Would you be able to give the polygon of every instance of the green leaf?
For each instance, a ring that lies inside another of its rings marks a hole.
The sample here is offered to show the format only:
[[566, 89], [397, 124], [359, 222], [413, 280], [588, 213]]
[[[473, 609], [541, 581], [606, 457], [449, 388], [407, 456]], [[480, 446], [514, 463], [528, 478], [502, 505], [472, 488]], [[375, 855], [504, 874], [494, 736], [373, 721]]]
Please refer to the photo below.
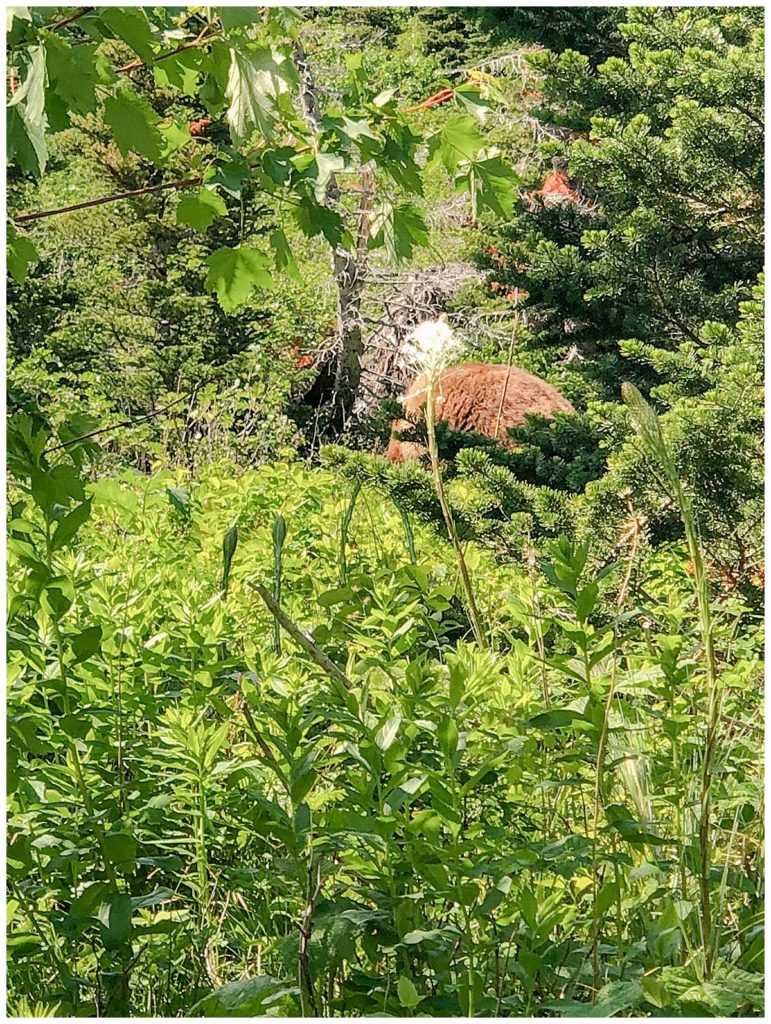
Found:
[[191, 138], [187, 127], [174, 122], [169, 123], [162, 123], [158, 125], [158, 131], [163, 140], [163, 150], [161, 156], [161, 162], [165, 163], [170, 156], [178, 152], [190, 144]]
[[102, 937], [105, 944], [108, 948], [114, 948], [124, 943], [129, 937], [131, 933], [131, 925], [132, 905], [131, 898], [128, 894], [115, 892], [101, 904], [97, 915], [102, 928]]
[[38, 253], [33, 243], [25, 236], [20, 236], [10, 224], [7, 230], [7, 268], [18, 284], [23, 285], [28, 275], [28, 267], [39, 259]]
[[315, 157], [316, 177], [315, 193], [318, 200], [322, 202], [324, 198], [327, 184], [333, 175], [344, 170], [345, 166], [345, 160], [341, 155], [334, 153], [323, 151], [317, 153]]
[[155, 56], [153, 46], [154, 38], [149, 24], [143, 9], [139, 7], [123, 7], [99, 8], [101, 20], [115, 35], [129, 46], [143, 61], [152, 62]]
[[310, 238], [323, 234], [326, 239], [333, 247], [342, 243], [346, 237], [346, 233], [340, 214], [320, 204], [313, 199], [306, 196], [294, 208], [292, 212], [301, 230]]
[[207, 55], [197, 48], [191, 48], [167, 57], [153, 66], [153, 74], [156, 85], [160, 88], [175, 88], [185, 95], [192, 97], [197, 96], [200, 90], [200, 78], [208, 66]]
[[258, 977], [231, 982], [217, 989], [196, 1003], [189, 1011], [190, 1016], [217, 1017], [255, 1017], [268, 1015], [295, 1016], [298, 1010], [297, 1001], [299, 989], [283, 980], [267, 976]]
[[689, 1016], [694, 1016], [699, 1004], [708, 1008], [711, 1014], [720, 1017], [746, 1016], [747, 1009], [762, 1014], [764, 1006], [764, 987], [762, 974], [755, 974], [744, 971], [730, 964], [719, 962], [711, 980], [695, 984], [681, 993], [677, 1000], [679, 1007]]
[[443, 938], [443, 932], [437, 929], [425, 930], [414, 930], [404, 935], [403, 942], [408, 945], [414, 945], [426, 941]]
[[463, 160], [472, 161], [484, 144], [484, 139], [480, 133], [475, 119], [468, 115], [458, 115], [448, 119], [442, 128], [439, 139], [439, 157], [449, 172], [453, 173]]
[[96, 108], [96, 97], [95, 88], [99, 78], [98, 65], [96, 57], [96, 45], [92, 44], [69, 45], [66, 40], [53, 32], [45, 35], [46, 62], [49, 81], [64, 104], [75, 112], [81, 114], [93, 113]]
[[51, 541], [51, 552], [56, 551], [68, 544], [74, 537], [77, 532], [90, 516], [91, 510], [91, 499], [87, 499], [64, 517], [57, 526]]
[[226, 89], [226, 96], [229, 102], [227, 117], [234, 142], [243, 142], [251, 128], [257, 128], [263, 136], [270, 138], [279, 115], [278, 99], [288, 88], [288, 80], [292, 77], [289, 64], [284, 55], [269, 48], [230, 48], [230, 65]]
[[311, 790], [318, 776], [313, 766], [309, 766], [292, 777], [291, 782], [291, 797], [294, 804], [299, 805]]
[[192, 501], [190, 493], [184, 487], [166, 487], [166, 492], [170, 502], [186, 519], [190, 517], [192, 510]]
[[324, 608], [332, 607], [352, 600], [355, 596], [350, 587], [340, 587], [331, 589], [323, 592], [318, 596], [317, 603]]
[[385, 798], [383, 806], [385, 815], [392, 815], [407, 802], [409, 804], [423, 785], [426, 779], [426, 775], [424, 774], [409, 779], [393, 789]]
[[95, 654], [100, 648], [102, 637], [102, 629], [100, 625], [95, 625], [86, 628], [80, 633], [71, 638], [71, 647], [75, 657], [75, 664], [83, 662], [87, 660]]
[[124, 156], [131, 152], [141, 154], [154, 163], [160, 163], [164, 140], [156, 126], [159, 119], [150, 105], [129, 89], [120, 88], [114, 96], [106, 98], [104, 106], [104, 118], [111, 127], [116, 144]]
[[459, 731], [455, 719], [450, 716], [444, 716], [437, 727], [437, 738], [443, 753], [449, 761], [457, 751], [459, 735]]
[[99, 901], [105, 894], [109, 888], [108, 882], [94, 882], [87, 886], [84, 890], [71, 904], [69, 910], [69, 915], [73, 917], [87, 918], [92, 917]]
[[478, 86], [468, 83], [455, 87], [454, 96], [460, 105], [465, 108], [468, 113], [474, 116], [480, 121], [484, 121], [490, 109], [488, 103], [482, 98], [482, 94]]
[[219, 303], [226, 312], [230, 312], [244, 303], [254, 288], [269, 288], [271, 284], [271, 275], [267, 268], [271, 261], [267, 255], [257, 250], [244, 246], [236, 248], [223, 247], [217, 250], [208, 257], [207, 262], [209, 269], [205, 284], [206, 288], [209, 292], [216, 292]]
[[286, 521], [282, 515], [278, 514], [275, 519], [272, 531], [272, 539], [275, 552], [280, 552], [284, 544], [286, 537]]
[[286, 273], [290, 277], [299, 282], [301, 278], [297, 265], [285, 234], [283, 230], [277, 229], [270, 235], [270, 244], [274, 251], [275, 259], [275, 264], [277, 271]]
[[30, 9], [24, 6], [13, 6], [6, 8], [6, 29], [7, 33], [11, 32], [14, 20], [32, 22], [32, 15]]
[[615, 881], [607, 881], [601, 888], [598, 894], [595, 909], [598, 916], [603, 917], [617, 899], [619, 892], [619, 888]]
[[395, 713], [388, 717], [379, 727], [376, 731], [374, 737], [377, 746], [381, 751], [386, 751], [391, 747], [397, 736], [402, 719], [400, 714]]
[[229, 582], [231, 565], [238, 541], [238, 529], [235, 523], [226, 533], [223, 539], [223, 571], [221, 583], [221, 590], [227, 591]]
[[24, 80], [8, 104], [7, 118], [8, 158], [15, 157], [21, 170], [40, 178], [47, 164], [47, 147], [45, 137], [48, 124], [45, 106], [46, 68], [46, 52], [42, 44], [29, 48], [29, 63]]
[[129, 833], [117, 832], [108, 832], [104, 834], [104, 842], [105, 854], [116, 868], [125, 871], [127, 866], [133, 869], [134, 862], [136, 858], [137, 850], [136, 840]]
[[541, 713], [531, 718], [525, 723], [526, 727], [535, 728], [543, 730], [553, 730], [571, 727], [575, 721], [581, 721], [583, 716], [577, 711], [559, 709]]
[[150, 892], [137, 897], [132, 897], [132, 909], [135, 910], [153, 907], [169, 901], [175, 898], [175, 892], [167, 887], [159, 886]]
[[545, 1004], [545, 1008], [563, 1016], [584, 1017], [612, 1017], [637, 1005], [643, 997], [643, 991], [640, 984], [636, 981], [614, 981], [601, 988], [595, 1003], [570, 1000], [553, 1000]]
[[186, 224], [203, 233], [217, 217], [227, 215], [227, 208], [225, 202], [217, 193], [205, 187], [201, 187], [194, 193], [183, 196], [177, 206], [176, 212], [177, 222]]
[[372, 217], [370, 230], [371, 234], [370, 247], [384, 246], [390, 260], [398, 264], [408, 261], [412, 258], [415, 245], [425, 245], [428, 241], [429, 233], [421, 211], [413, 205], [406, 203], [395, 205], [387, 201], [379, 204]]
[[516, 196], [516, 184], [519, 180], [499, 156], [495, 156], [484, 160], [472, 162], [467, 175], [462, 176], [458, 181], [468, 187], [472, 198], [472, 211], [475, 219], [485, 207], [501, 217], [511, 217]]
[[397, 994], [401, 1005], [410, 1009], [416, 1007], [422, 998], [418, 993], [414, 984], [410, 978], [403, 975], [398, 978], [397, 985]]
[[234, 29], [250, 26], [261, 22], [260, 9], [255, 6], [243, 6], [241, 7], [219, 7], [215, 8], [217, 14], [224, 30], [227, 32]]
[[68, 714], [62, 716], [59, 720], [60, 727], [67, 736], [78, 739], [84, 739], [88, 733], [91, 725], [89, 719], [83, 716], [75, 714]]
[[74, 585], [68, 577], [60, 576], [49, 581], [41, 592], [41, 605], [48, 614], [57, 621], [63, 617], [73, 604], [75, 596]]

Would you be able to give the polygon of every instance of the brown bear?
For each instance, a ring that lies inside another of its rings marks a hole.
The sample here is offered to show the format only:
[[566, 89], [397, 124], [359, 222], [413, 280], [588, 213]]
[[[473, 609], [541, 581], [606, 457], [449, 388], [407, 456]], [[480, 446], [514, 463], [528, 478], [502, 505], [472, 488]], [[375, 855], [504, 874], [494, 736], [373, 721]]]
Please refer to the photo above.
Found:
[[[521, 369], [500, 364], [465, 363], [449, 367], [440, 374], [435, 390], [435, 413], [437, 421], [444, 420], [454, 431], [473, 431], [498, 440], [503, 446], [512, 447], [513, 443], [506, 428], [524, 424], [525, 414], [540, 414], [551, 418], [555, 412], [574, 412], [572, 405], [551, 385]], [[426, 399], [426, 380], [420, 375], [401, 398], [406, 418], [393, 421], [391, 429], [395, 432], [407, 431], [411, 425], [422, 418]], [[425, 454], [425, 448], [419, 444], [400, 441], [392, 436], [385, 457], [395, 462], [417, 459]]]

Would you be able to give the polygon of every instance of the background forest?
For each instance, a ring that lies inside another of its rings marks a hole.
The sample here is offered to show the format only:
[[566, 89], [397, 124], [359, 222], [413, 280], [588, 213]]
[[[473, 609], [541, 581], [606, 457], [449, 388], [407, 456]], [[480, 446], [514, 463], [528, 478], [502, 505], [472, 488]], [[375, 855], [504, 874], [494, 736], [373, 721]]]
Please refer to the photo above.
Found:
[[[763, 8], [657, 8], [9, 8], [7, 29], [8, 223], [8, 1012], [13, 1016], [742, 1016], [763, 1014], [762, 614], [763, 610]], [[467, 360], [513, 364], [549, 380], [576, 411], [526, 419], [508, 450], [479, 435], [417, 424], [432, 458], [396, 465], [382, 457], [410, 370], [402, 355], [411, 328], [445, 313]]]

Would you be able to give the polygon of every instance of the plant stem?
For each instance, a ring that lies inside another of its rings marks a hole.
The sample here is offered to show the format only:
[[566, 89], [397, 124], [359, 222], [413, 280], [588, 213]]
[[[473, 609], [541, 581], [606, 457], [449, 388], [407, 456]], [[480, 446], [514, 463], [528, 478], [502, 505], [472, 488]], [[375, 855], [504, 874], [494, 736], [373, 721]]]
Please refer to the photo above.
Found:
[[284, 613], [268, 590], [260, 584], [247, 581], [252, 588], [256, 590], [278, 623], [327, 674], [348, 689], [352, 688], [352, 683], [330, 658]]
[[451, 511], [444, 492], [442, 473], [439, 461], [435, 430], [434, 382], [429, 380], [427, 387], [427, 399], [425, 407], [425, 413], [430, 457], [435, 490], [442, 512], [449, 538], [456, 555], [467, 600], [470, 619], [476, 640], [480, 647], [486, 649], [488, 645], [477, 606], [472, 584], [461, 546], [458, 537]]
[[355, 481], [352, 488], [350, 500], [342, 519], [341, 526], [339, 558], [339, 578], [340, 586], [345, 587], [347, 580], [347, 570], [346, 549], [348, 533], [355, 507], [362, 485], [360, 481]]
[[705, 654], [707, 689], [707, 719], [700, 786], [699, 864], [701, 903], [702, 937], [704, 948], [704, 965], [707, 978], [711, 976], [717, 950], [713, 948], [712, 936], [713, 928], [710, 896], [711, 892], [711, 790], [714, 759], [719, 730], [721, 702], [713, 633], [709, 586], [704, 565], [698, 533], [689, 500], [683, 492], [682, 487], [678, 487], [678, 499], [681, 507], [690, 556], [694, 569], [694, 584], [699, 612], [700, 631]]
[[[103, 830], [97, 821], [93, 804], [85, 781], [75, 740], [70, 737], [67, 742], [67, 749], [73, 763], [75, 778], [83, 805], [90, 819], [100, 850], [108, 879], [117, 890], [118, 886], [113, 864], [108, 855]], [[64, 657], [64, 648], [58, 618], [54, 615], [52, 621], [56, 645], [59, 673], [62, 686], [64, 711], [68, 717], [71, 713], [68, 681]], [[46, 519], [45, 527], [46, 537], [46, 558], [48, 570], [51, 576], [55, 575], [52, 563], [50, 520]]]

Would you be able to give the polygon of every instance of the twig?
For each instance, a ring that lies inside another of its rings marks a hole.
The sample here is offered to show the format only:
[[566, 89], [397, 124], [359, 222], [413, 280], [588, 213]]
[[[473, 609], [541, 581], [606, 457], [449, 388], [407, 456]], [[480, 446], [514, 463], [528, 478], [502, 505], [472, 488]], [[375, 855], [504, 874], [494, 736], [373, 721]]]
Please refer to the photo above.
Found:
[[[206, 24], [195, 40], [185, 43], [166, 53], [161, 54], [153, 59], [152, 63], [154, 64], [161, 60], [166, 59], [186, 50], [200, 45], [207, 37], [209, 26]], [[116, 69], [116, 73], [120, 74], [129, 72], [145, 65], [147, 62], [139, 58], [134, 61], [120, 67]]]
[[81, 8], [71, 15], [61, 19], [58, 21], [52, 24], [44, 26], [47, 31], [54, 31], [67, 25], [92, 12], [96, 8], [89, 6]]
[[181, 402], [194, 396], [202, 385], [197, 383], [194, 389], [158, 410], [144, 415], [136, 419], [119, 422], [72, 438], [58, 445], [45, 449], [44, 454], [59, 450], [88, 439], [124, 427], [131, 427], [160, 415]]
[[258, 593], [278, 623], [321, 668], [336, 681], [341, 683], [348, 688], [352, 688], [353, 684], [347, 677], [315, 643], [285, 613], [276, 602], [272, 594], [261, 584], [248, 581], [250, 586]]
[[245, 699], [241, 709], [252, 733], [253, 737], [259, 746], [265, 758], [268, 762], [289, 795], [291, 796], [291, 786], [286, 774], [281, 767], [270, 747], [258, 729], [250, 709]]
[[158, 192], [171, 189], [179, 189], [199, 185], [203, 182], [200, 176], [199, 177], [169, 182], [157, 185], [148, 186], [138, 189], [97, 198], [66, 206], [16, 216], [12, 218], [15, 223], [25, 223], [57, 215], [134, 197], [140, 195]]
[[300, 933], [298, 955], [300, 972], [307, 994], [313, 1018], [319, 1016], [318, 1007], [308, 951], [313, 929], [313, 917], [316, 901], [321, 891], [322, 884], [320, 864], [315, 864], [316, 881], [313, 885], [314, 865], [312, 859], [308, 867], [308, 899], [298, 926]]

